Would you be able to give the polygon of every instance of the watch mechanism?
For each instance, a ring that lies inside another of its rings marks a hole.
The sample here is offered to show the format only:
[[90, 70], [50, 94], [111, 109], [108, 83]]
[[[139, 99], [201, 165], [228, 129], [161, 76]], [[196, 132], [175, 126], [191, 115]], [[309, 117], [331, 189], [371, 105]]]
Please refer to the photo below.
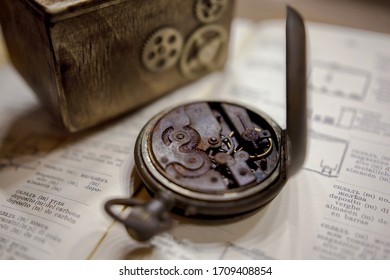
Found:
[[[153, 198], [145, 203], [133, 198], [109, 200], [104, 207], [112, 217], [125, 225], [130, 235], [139, 241], [144, 241], [172, 226], [172, 220], [168, 214], [172, 209], [185, 216], [215, 218], [234, 216], [244, 214], [259, 208], [270, 202], [281, 190], [289, 178], [298, 172], [303, 165], [306, 152], [306, 42], [304, 22], [300, 15], [288, 6], [286, 28], [286, 128], [280, 128], [275, 121], [262, 112], [234, 103], [219, 101], [201, 101], [180, 105], [160, 113], [147, 122], [137, 138], [134, 151], [135, 166], [143, 185]], [[182, 74], [188, 79], [195, 79], [222, 65], [225, 58], [228, 35], [224, 28], [216, 24], [204, 24], [195, 30], [183, 45], [179, 33], [172, 28], [158, 30], [149, 38], [144, 49], [143, 60], [150, 58], [150, 64], [144, 63], [152, 71], [158, 71], [179, 61]], [[196, 1], [196, 15], [203, 24], [211, 18], [215, 19], [223, 11], [227, 1]], [[132, 210], [127, 217], [115, 214], [112, 209], [113, 205], [131, 206]], [[172, 57], [164, 57], [168, 53], [173, 53]]]

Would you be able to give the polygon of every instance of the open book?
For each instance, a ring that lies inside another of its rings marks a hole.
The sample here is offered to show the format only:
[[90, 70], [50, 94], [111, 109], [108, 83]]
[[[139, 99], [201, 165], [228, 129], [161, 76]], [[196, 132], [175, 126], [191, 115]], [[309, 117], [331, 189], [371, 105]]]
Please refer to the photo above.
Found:
[[[132, 195], [138, 186], [134, 176], [133, 146], [138, 133], [147, 120], [161, 110], [191, 100], [209, 99], [232, 101], [258, 108], [272, 116], [283, 128], [285, 117], [285, 76], [284, 21], [272, 21], [259, 23], [238, 20], [234, 22], [230, 57], [224, 72], [216, 73], [177, 91], [128, 116], [80, 134], [66, 135], [56, 129], [49, 115], [37, 102], [29, 89], [9, 65], [0, 68], [0, 258], [33, 259], [323, 259], [390, 259], [390, 36], [382, 34], [325, 25], [308, 23], [309, 55], [308, 79], [309, 115], [308, 153], [304, 167], [299, 174], [290, 180], [279, 195], [267, 206], [249, 215], [221, 221], [211, 221], [188, 219], [174, 215], [176, 223], [171, 231], [157, 236], [147, 243], [138, 243], [131, 239], [124, 228], [110, 219], [103, 209], [104, 202], [111, 198]], [[136, 195], [148, 199], [143, 189]]]

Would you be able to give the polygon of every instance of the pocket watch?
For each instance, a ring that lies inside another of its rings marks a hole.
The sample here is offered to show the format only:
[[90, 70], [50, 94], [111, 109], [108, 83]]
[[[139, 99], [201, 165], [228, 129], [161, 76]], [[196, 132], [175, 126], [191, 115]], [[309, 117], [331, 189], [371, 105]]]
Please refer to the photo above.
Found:
[[[307, 130], [306, 117], [306, 45], [304, 21], [294, 9], [287, 7], [286, 36], [286, 129], [279, 127], [274, 120], [262, 112], [238, 104], [219, 101], [202, 101], [185, 104], [165, 110], [154, 117], [144, 126], [137, 139], [134, 152], [136, 169], [144, 185], [153, 198], [145, 203], [134, 198], [109, 200], [105, 205], [106, 211], [115, 219], [123, 223], [131, 236], [136, 240], [145, 241], [157, 234], [172, 227], [172, 220], [169, 215], [170, 211], [191, 217], [203, 217], [220, 218], [241, 215], [262, 207], [276, 197], [290, 177], [294, 175], [301, 167], [305, 158]], [[131, 210], [129, 214], [124, 216], [116, 213], [112, 209], [114, 205], [130, 206]]]

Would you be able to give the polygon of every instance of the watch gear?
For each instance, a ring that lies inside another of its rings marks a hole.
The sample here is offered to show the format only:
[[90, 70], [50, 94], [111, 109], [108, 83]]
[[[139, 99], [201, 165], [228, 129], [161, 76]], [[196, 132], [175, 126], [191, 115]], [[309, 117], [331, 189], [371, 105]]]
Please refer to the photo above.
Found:
[[219, 69], [223, 64], [226, 58], [227, 54], [228, 35], [225, 29], [219, 25], [206, 25], [196, 30], [190, 37], [185, 44], [183, 50], [180, 60], [180, 67], [183, 75], [189, 79], [196, 79], [212, 71]]
[[142, 53], [142, 61], [144, 66], [149, 70], [153, 72], [160, 72], [166, 70], [175, 65], [179, 58], [183, 47], [183, 38], [181, 34], [175, 29], [170, 27], [165, 27], [153, 32], [151, 36], [149, 36], [144, 45]]
[[226, 9], [226, 8], [228, 4], [228, 0], [197, 0], [195, 6], [195, 13], [198, 20], [203, 23], [209, 23], [214, 22], [219, 19]]

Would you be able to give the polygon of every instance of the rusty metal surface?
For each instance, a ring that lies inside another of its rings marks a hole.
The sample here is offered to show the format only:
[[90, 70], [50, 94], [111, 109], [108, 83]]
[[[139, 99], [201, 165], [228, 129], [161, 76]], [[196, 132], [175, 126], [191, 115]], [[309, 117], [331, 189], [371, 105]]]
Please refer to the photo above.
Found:
[[202, 102], [180, 106], [160, 117], [150, 134], [151, 156], [155, 161], [162, 173], [170, 180], [185, 188], [210, 193], [231, 191], [235, 189], [248, 187], [262, 182], [275, 168], [278, 162], [278, 140], [271, 126], [259, 116], [252, 113], [240, 106], [229, 104], [211, 103]]

